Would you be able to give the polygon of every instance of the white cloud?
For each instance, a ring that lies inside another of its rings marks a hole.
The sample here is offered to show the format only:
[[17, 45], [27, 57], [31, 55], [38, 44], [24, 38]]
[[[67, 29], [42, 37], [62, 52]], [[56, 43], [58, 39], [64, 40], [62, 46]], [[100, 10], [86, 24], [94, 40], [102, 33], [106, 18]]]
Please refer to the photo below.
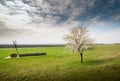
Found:
[[101, 27], [105, 28], [103, 27], [108, 27], [110, 25], [114, 23], [106, 21], [101, 21], [99, 20], [100, 16], [98, 16], [94, 18], [89, 21], [88, 20], [89, 27], [96, 27], [94, 28], [98, 27], [97, 28]]
[[[37, 43], [41, 44], [54, 43], [64, 43], [63, 37], [64, 35], [65, 34], [69, 32], [69, 28], [77, 26], [78, 26], [82, 23], [79, 21], [75, 21], [74, 19], [79, 16], [85, 12], [87, 8], [90, 9], [95, 6], [94, 1], [96, 0], [86, 0], [88, 1], [82, 0], [73, 0], [30, 0], [29, 2], [25, 3], [21, 0], [14, 0], [15, 2], [10, 1], [6, 1], [6, 7], [4, 4], [4, 6], [0, 4], [0, 21], [4, 21], [2, 22], [6, 25], [4, 26], [6, 27], [0, 28], [0, 31], [1, 33], [0, 38], [0, 43], [11, 43], [12, 40], [17, 40], [19, 44], [20, 43], [28, 43], [33, 44]], [[90, 19], [90, 20], [87, 26], [90, 29], [91, 37], [95, 38], [97, 43], [109, 43], [120, 42], [119, 35], [120, 29], [112, 30], [110, 29], [109, 31], [104, 28], [109, 28], [110, 25], [114, 23], [112, 23], [107, 21], [100, 21], [101, 16], [95, 16], [94, 18]], [[114, 21], [119, 20], [120, 18], [119, 14], [114, 16], [111, 16], [111, 19], [114, 19]], [[56, 24], [56, 22], [60, 20], [60, 19], [64, 21], [62, 24]], [[35, 23], [33, 22], [37, 22], [37, 24]], [[2, 32], [1, 31], [3, 31], [5, 32]]]
[[98, 43], [109, 43], [107, 44], [112, 43], [120, 43], [120, 37], [119, 36], [120, 32], [120, 28], [112, 29], [114, 30], [110, 29], [111, 30], [98, 31], [101, 29], [97, 28], [92, 28], [90, 31], [90, 36], [95, 39], [95, 42]]

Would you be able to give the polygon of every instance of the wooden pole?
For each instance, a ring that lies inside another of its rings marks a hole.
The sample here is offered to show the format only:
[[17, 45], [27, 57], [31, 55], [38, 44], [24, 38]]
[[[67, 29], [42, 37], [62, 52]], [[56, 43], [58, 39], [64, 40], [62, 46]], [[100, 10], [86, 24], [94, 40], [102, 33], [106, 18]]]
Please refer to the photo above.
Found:
[[14, 43], [13, 44], [16, 50], [17, 55], [18, 53], [17, 44], [16, 40], [12, 42]]

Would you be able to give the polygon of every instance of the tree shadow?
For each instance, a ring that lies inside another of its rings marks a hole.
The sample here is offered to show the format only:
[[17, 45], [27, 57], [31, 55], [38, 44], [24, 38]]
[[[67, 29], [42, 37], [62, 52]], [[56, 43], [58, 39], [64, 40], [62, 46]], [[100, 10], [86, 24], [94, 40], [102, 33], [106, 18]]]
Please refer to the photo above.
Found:
[[110, 58], [98, 59], [91, 60], [85, 61], [85, 64], [89, 65], [93, 65], [102, 64], [108, 62], [109, 62], [115, 59], [117, 57], [112, 57]]

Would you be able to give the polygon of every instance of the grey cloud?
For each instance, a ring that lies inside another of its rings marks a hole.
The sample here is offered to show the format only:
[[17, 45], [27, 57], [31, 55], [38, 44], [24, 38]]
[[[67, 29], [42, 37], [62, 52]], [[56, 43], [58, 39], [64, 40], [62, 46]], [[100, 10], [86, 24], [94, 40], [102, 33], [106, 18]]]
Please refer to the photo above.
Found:
[[0, 30], [4, 28], [5, 27], [6, 27], [5, 23], [2, 21], [0, 21]]
[[28, 30], [23, 29], [19, 29], [19, 30], [15, 28], [8, 27], [5, 22], [1, 21], [0, 22], [0, 39], [3, 38], [14, 36], [12, 37], [17, 36], [18, 36], [22, 34], [25, 34], [23, 33]]
[[[94, 7], [95, 0], [43, 0], [43, 4], [37, 7], [41, 8], [42, 9], [37, 11], [40, 12], [34, 15], [38, 15], [41, 16], [45, 19], [48, 19], [48, 17], [57, 21], [55, 22], [58, 23], [65, 22], [69, 20], [74, 20], [76, 18], [83, 16], [82, 13], [83, 15], [86, 11], [87, 12]], [[43, 7], [41, 6], [46, 5], [47, 5], [47, 10]], [[45, 14], [46, 15], [41, 15], [41, 14]], [[88, 14], [87, 17], [89, 16]], [[57, 19], [55, 18], [58, 17]]]
[[[10, 15], [12, 15], [28, 13], [29, 17], [31, 18], [31, 22], [36, 23], [38, 23], [46, 21], [53, 20], [55, 23], [60, 24], [71, 20], [83, 22], [90, 21], [92, 19], [97, 18], [95, 17], [99, 16], [99, 20], [111, 20], [111, 18], [113, 18], [113, 20], [119, 21], [119, 18], [117, 18], [111, 17], [114, 15], [117, 17], [116, 15], [120, 14], [120, 8], [119, 10], [120, 1], [116, 0], [84, 0], [18, 0], [24, 5], [17, 5], [18, 3], [14, 0], [1, 0], [0, 4], [1, 3], [2, 4], [6, 3], [6, 7], [7, 6], [9, 7], [10, 11], [9, 10]], [[14, 3], [14, 5], [8, 6], [7, 3], [5, 2], [10, 1]], [[26, 4], [29, 8], [30, 9], [24, 8]]]
[[0, 2], [2, 5], [6, 5], [5, 1], [7, 0], [0, 0]]
[[[55, 21], [58, 22], [65, 22], [67, 20], [72, 19], [76, 17], [82, 13], [82, 10], [83, 12], [87, 5], [85, 2], [87, 1], [81, 0], [82, 1], [76, 0], [22, 0], [23, 3], [29, 5], [30, 7], [30, 9], [25, 11], [30, 15], [31, 18], [32, 16], [32, 21], [36, 22], [40, 23], [38, 22], [45, 21], [50, 20], [50, 19]], [[88, 6], [92, 6], [93, 1], [91, 1], [92, 3]], [[39, 4], [39, 1], [42, 1], [42, 4]], [[19, 10], [19, 6], [18, 8], [15, 9]], [[17, 14], [15, 13], [19, 13], [15, 11], [14, 13]]]
[[[86, 0], [18, 0], [21, 1], [22, 4], [25, 4], [22, 6], [16, 4], [20, 4], [15, 1], [16, 0], [14, 0], [7, 0], [3, 2], [6, 2], [6, 6], [9, 8], [9, 15], [24, 14], [26, 11], [32, 19], [31, 20], [31, 21], [38, 22], [38, 23], [44, 21], [51, 20], [49, 19], [56, 21], [56, 23], [64, 22], [70, 19], [73, 19], [80, 15], [86, 8], [86, 7], [90, 7], [89, 8], [93, 5], [94, 0], [88, 0], [84, 1]], [[21, 9], [25, 6], [24, 5], [27, 5], [31, 8], [29, 9], [23, 9], [25, 10]], [[8, 1], [10, 2], [10, 1], [14, 4], [12, 5], [7, 4]], [[39, 3], [42, 2], [42, 4]], [[88, 2], [87, 4], [86, 1]], [[2, 1], [1, 3], [3, 3]], [[89, 2], [89, 6], [88, 4]]]

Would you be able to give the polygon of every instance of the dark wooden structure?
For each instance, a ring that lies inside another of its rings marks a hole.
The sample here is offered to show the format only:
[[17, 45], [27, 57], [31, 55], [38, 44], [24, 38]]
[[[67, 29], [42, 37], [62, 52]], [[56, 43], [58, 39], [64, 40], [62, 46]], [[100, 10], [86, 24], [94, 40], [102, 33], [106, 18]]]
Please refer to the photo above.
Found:
[[10, 54], [10, 57], [13, 58], [19, 56], [17, 57], [21, 57], [32, 56], [40, 56], [47, 55], [47, 53], [45, 52], [41, 52], [43, 53], [30, 53], [18, 54]]
[[17, 57], [17, 54], [10, 54], [10, 57], [13, 58]]
[[19, 54], [19, 57], [32, 56], [36, 56], [47, 55], [47, 53], [45, 52], [41, 52], [43, 53], [31, 53]]

